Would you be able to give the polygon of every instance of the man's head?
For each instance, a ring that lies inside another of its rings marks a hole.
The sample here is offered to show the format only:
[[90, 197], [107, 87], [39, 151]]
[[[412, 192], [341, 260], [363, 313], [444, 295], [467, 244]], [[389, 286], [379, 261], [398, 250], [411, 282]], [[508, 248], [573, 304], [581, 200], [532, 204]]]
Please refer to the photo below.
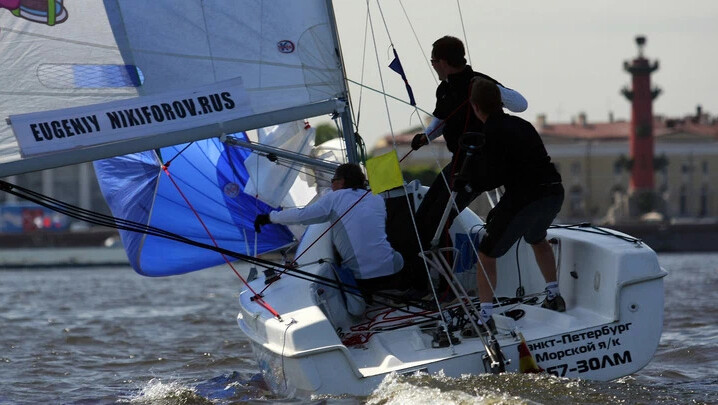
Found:
[[432, 66], [441, 80], [445, 80], [448, 75], [454, 73], [462, 71], [466, 64], [464, 45], [460, 39], [450, 36], [444, 36], [433, 43], [431, 58]]
[[476, 115], [481, 121], [485, 121], [488, 116], [493, 114], [502, 112], [502, 103], [500, 90], [494, 82], [481, 78], [477, 78], [472, 80], [470, 103]]
[[331, 185], [333, 191], [346, 188], [359, 189], [366, 189], [366, 179], [360, 167], [352, 162], [340, 165], [336, 170]]

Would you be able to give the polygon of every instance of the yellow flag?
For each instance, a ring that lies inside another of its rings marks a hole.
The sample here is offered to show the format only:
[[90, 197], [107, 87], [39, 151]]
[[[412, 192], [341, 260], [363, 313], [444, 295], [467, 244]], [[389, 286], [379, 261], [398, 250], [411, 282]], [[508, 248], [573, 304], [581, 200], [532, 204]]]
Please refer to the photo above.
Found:
[[366, 161], [366, 165], [369, 183], [371, 189], [374, 194], [378, 194], [384, 191], [399, 187], [403, 185], [403, 177], [401, 171], [397, 154], [395, 149], [385, 154], [371, 158]]
[[517, 347], [519, 352], [519, 373], [539, 373], [545, 371], [544, 369], [539, 366], [534, 358], [531, 354], [527, 344], [522, 334], [519, 332], [520, 343]]

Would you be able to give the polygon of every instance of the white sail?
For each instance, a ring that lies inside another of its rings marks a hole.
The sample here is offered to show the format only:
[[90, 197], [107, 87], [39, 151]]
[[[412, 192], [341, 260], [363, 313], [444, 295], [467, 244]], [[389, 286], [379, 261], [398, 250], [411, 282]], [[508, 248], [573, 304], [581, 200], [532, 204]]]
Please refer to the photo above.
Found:
[[[279, 165], [261, 156], [251, 155], [245, 160], [244, 164], [252, 179], [243, 192], [254, 196], [273, 207], [283, 206], [282, 202], [289, 191], [293, 186], [302, 168], [301, 164], [294, 162], [289, 162], [283, 165]], [[282, 124], [258, 130], [258, 142], [265, 144], [307, 155], [311, 152], [314, 143], [315, 129], [304, 125], [300, 120], [295, 122]], [[291, 201], [290, 204], [303, 205], [309, 201], [303, 198], [298, 201]]]
[[256, 114], [328, 99], [343, 93], [340, 64], [336, 56], [326, 5], [324, 0], [302, 1], [192, 1], [180, 2], [165, 0], [146, 1], [142, 0], [126, 1], [107, 1], [112, 5], [110, 18], [123, 26], [115, 28], [126, 40], [119, 43], [125, 59], [138, 66], [146, 79], [140, 90], [141, 94], [152, 94], [174, 89], [198, 86], [241, 76], [246, 88], [252, 95], [252, 105]]
[[11, 126], [5, 119], [0, 120], [0, 177], [184, 142], [332, 112], [338, 108], [334, 99], [344, 94], [341, 65], [337, 53], [326, 3], [322, 0], [302, 1], [200, 1], [138, 0], [101, 2], [86, 0], [63, 4], [66, 20], [53, 25], [25, 19], [5, 9], [0, 9], [0, 86], [0, 111], [4, 118], [12, 115], [93, 104], [142, 95], [158, 95], [170, 91], [189, 90], [239, 77], [249, 97], [250, 112], [226, 121], [227, 125], [209, 125], [176, 129], [168, 134], [155, 134], [144, 140], [129, 139], [106, 145], [82, 147], [64, 151], [59, 156], [23, 157]]
[[[102, 2], [92, 1], [74, 2], [70, 16], [62, 23], [51, 25], [26, 19], [16, 15], [9, 10], [0, 8], [0, 94], [0, 165], [20, 160], [19, 148], [7, 119], [10, 115], [92, 104], [137, 96], [137, 92], [130, 77], [118, 78], [112, 85], [102, 84], [103, 71], [122, 71], [125, 64], [116, 45]], [[83, 77], [83, 70], [97, 79], [93, 82], [90, 77]], [[1, 175], [13, 174], [0, 169]]]

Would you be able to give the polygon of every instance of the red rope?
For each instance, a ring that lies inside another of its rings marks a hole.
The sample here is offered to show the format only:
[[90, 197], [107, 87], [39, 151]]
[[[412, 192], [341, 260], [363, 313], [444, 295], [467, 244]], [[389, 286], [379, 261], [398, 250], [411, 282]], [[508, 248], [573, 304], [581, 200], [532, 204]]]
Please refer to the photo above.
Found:
[[373, 329], [384, 324], [391, 324], [396, 327], [407, 326], [413, 324], [413, 320], [437, 312], [427, 310], [417, 313], [395, 316], [390, 316], [399, 310], [392, 308], [387, 309], [382, 307], [367, 311], [364, 315], [368, 318], [365, 322], [357, 324], [351, 327], [347, 337], [342, 338], [342, 343], [346, 346], [354, 346], [367, 343], [374, 334], [379, 333]]
[[[169, 164], [164, 164], [162, 169], [170, 180], [186, 203], [192, 211], [216, 247], [220, 247], [206, 225], [183, 192], [170, 174], [169, 169], [168, 171]], [[254, 295], [253, 300], [270, 312], [274, 316], [279, 319], [281, 319], [281, 315], [262, 299], [261, 295], [256, 293], [248, 283], [235, 268], [224, 254], [220, 253], [222, 257], [231, 269]]]

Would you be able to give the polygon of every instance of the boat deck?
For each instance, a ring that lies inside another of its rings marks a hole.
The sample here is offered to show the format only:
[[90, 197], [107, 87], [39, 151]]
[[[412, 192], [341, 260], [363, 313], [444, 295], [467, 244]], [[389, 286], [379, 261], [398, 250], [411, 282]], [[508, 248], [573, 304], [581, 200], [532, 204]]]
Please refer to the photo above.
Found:
[[[385, 373], [389, 370], [401, 370], [409, 368], [421, 369], [422, 365], [452, 358], [474, 354], [482, 354], [485, 350], [483, 341], [477, 337], [459, 337], [459, 343], [448, 347], [432, 348], [433, 332], [437, 329], [435, 325], [430, 327], [426, 326], [412, 325], [397, 329], [373, 334], [367, 343], [349, 347], [349, 352], [353, 361], [362, 375], [366, 377]], [[517, 304], [506, 308], [506, 310], [523, 310], [526, 314], [517, 320], [501, 315], [499, 310], [494, 315], [498, 333], [497, 338], [502, 347], [516, 346], [520, 340], [515, 333], [521, 332], [527, 341], [543, 341], [538, 346], [553, 346], [552, 340], [560, 340], [561, 336], [608, 323], [610, 319], [579, 307], [571, 309], [564, 313], [559, 313], [542, 308], [538, 305]]]

